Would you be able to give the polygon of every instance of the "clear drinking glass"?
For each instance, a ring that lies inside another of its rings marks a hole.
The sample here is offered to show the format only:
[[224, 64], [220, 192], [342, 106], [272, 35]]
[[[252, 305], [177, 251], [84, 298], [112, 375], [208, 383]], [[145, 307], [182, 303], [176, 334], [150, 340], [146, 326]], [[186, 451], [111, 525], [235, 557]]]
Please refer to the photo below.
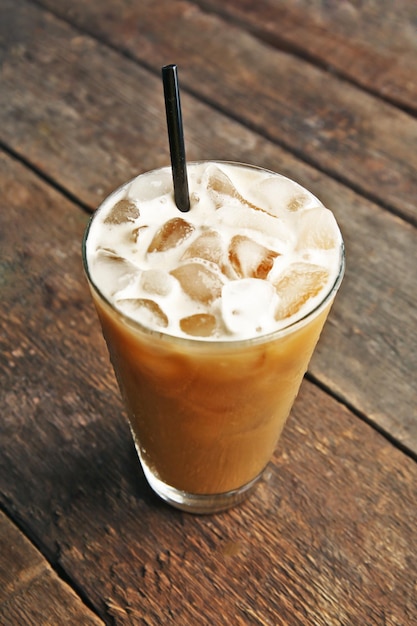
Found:
[[207, 340], [196, 337], [185, 338], [150, 329], [122, 313], [103, 295], [91, 276], [86, 248], [91, 227], [97, 213], [92, 218], [84, 236], [83, 247], [84, 266], [113, 366], [126, 407], [133, 438], [144, 473], [151, 487], [160, 497], [177, 508], [194, 513], [214, 513], [236, 505], [252, 492], [270, 461], [343, 276], [344, 268], [344, 248], [341, 242], [336, 278], [317, 306], [300, 320], [274, 332], [251, 339], [227, 340]]

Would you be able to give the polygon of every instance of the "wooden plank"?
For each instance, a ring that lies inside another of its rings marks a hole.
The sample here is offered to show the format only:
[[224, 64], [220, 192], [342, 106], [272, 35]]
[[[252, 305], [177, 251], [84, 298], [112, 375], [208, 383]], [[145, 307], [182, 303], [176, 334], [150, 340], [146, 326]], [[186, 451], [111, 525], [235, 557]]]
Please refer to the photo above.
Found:
[[226, 3], [219, 0], [195, 0], [201, 7], [236, 21], [272, 46], [300, 55], [320, 65], [407, 110], [417, 113], [417, 76], [416, 61], [417, 47], [416, 8], [414, 0], [403, 0], [399, 1], [383, 0], [375, 3], [331, 2], [324, 3], [320, 0], [301, 0], [295, 3], [291, 0], [260, 0], [255, 3], [250, 0], [235, 0]]
[[415, 612], [416, 562], [414, 556], [416, 529], [417, 465], [366, 424], [309, 382], [304, 384], [271, 468], [251, 501], [236, 509], [215, 517], [193, 517], [170, 509], [152, 497], [141, 474], [82, 271], [78, 246], [88, 217], [17, 162], [3, 156], [0, 160], [1, 203], [0, 228], [3, 260], [0, 363], [2, 424], [0, 466], [0, 503], [21, 519], [52, 562], [63, 568], [104, 619], [115, 624], [216, 623], [220, 614], [224, 623], [333, 626], [341, 623], [409, 624]]
[[43, 556], [38, 552], [21, 531], [0, 511], [0, 623], [5, 625], [20, 624], [39, 626], [46, 626], [54, 624], [65, 625], [81, 624], [87, 626], [97, 626], [105, 624], [92, 611], [88, 609], [70, 587], [57, 576]]
[[[343, 230], [347, 246], [347, 271], [345, 281], [311, 368], [312, 374], [415, 453], [417, 449], [416, 394], [412, 373], [417, 370], [416, 337], [416, 256], [415, 229], [383, 211], [330, 178], [305, 165], [274, 144], [185, 94], [182, 99], [189, 159], [219, 158], [256, 163], [294, 178], [309, 188], [334, 210]], [[3, 87], [0, 91], [0, 138], [70, 193], [93, 208], [105, 194], [138, 172], [169, 163], [161, 83], [158, 78], [53, 18], [28, 6], [24, 11], [19, 5], [12, 14], [20, 16], [17, 43], [10, 48], [3, 64]]]
[[[167, 62], [176, 62], [180, 68], [181, 85], [191, 92], [300, 156], [312, 164], [416, 223], [417, 167], [417, 120], [329, 73], [260, 41], [240, 27], [197, 8], [194, 4], [180, 0], [160, 0], [157, 4], [151, 0], [133, 4], [129, 1], [109, 0], [85, 3], [81, 0], [60, 2], [58, 10], [54, 1], [43, 0], [42, 4], [61, 14], [84, 30], [104, 39], [159, 73], [161, 66]], [[415, 78], [402, 74], [401, 80], [417, 86]], [[354, 65], [351, 54], [347, 61], [350, 66]], [[379, 70], [375, 66], [372, 70], [376, 76]], [[330, 49], [327, 54], [336, 56]]]

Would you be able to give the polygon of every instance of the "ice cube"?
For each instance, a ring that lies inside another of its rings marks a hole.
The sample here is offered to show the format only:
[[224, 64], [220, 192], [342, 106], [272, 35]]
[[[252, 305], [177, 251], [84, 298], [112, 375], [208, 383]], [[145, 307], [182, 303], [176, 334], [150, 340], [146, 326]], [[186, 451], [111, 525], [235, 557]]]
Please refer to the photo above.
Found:
[[229, 247], [229, 260], [237, 275], [241, 278], [254, 278], [265, 279], [274, 264], [274, 260], [278, 255], [278, 253], [267, 248], [248, 237], [241, 235], [235, 235], [231, 240]]
[[105, 224], [119, 225], [128, 222], [134, 222], [138, 218], [140, 214], [139, 210], [137, 206], [133, 201], [126, 198], [123, 198], [116, 203], [111, 209], [104, 220]]
[[214, 165], [208, 167], [208, 177], [207, 186], [208, 190], [214, 191], [216, 194], [220, 194], [232, 197], [238, 197], [238, 193], [235, 187], [229, 177], [221, 169]]
[[287, 318], [298, 313], [307, 302], [317, 296], [326, 285], [329, 277], [329, 273], [327, 269], [321, 266], [312, 264], [299, 262], [290, 264], [274, 281], [274, 286], [279, 297], [279, 301], [275, 313], [275, 319], [278, 320]]
[[150, 269], [142, 272], [139, 283], [141, 288], [148, 293], [163, 296], [167, 296], [172, 291], [173, 285], [175, 282], [174, 278], [167, 272], [159, 269]]
[[120, 256], [113, 250], [109, 248], [98, 248], [95, 262], [96, 270], [98, 277], [102, 276], [102, 279], [98, 280], [99, 284], [110, 285], [114, 286], [114, 293], [123, 288], [137, 276], [139, 272], [139, 268], [127, 259]]
[[237, 207], [226, 205], [218, 209], [217, 213], [219, 221], [226, 226], [238, 229], [241, 233], [244, 229], [247, 231], [251, 230], [259, 234], [259, 238], [267, 236], [269, 242], [265, 245], [273, 245], [274, 249], [278, 250], [282, 253], [289, 249], [293, 249], [295, 242], [294, 230], [289, 220], [290, 213], [284, 218], [276, 218], [264, 212], [252, 210], [248, 207]]
[[169, 193], [173, 193], [172, 173], [171, 168], [163, 168], [155, 172], [142, 175], [133, 180], [129, 187], [128, 194], [131, 199], [140, 199], [140, 202], [151, 201], [157, 198], [161, 198]]
[[291, 197], [288, 201], [287, 205], [287, 209], [291, 212], [296, 212], [303, 208], [304, 208], [307, 203], [309, 198], [308, 198], [307, 194], [301, 192], [298, 194], [296, 194]]
[[189, 246], [182, 255], [183, 260], [194, 258], [197, 258], [205, 260], [218, 264], [220, 264], [223, 254], [223, 246], [222, 239], [219, 233], [213, 230], [207, 230], [198, 236]]
[[115, 250], [109, 248], [97, 247], [97, 258], [100, 262], [107, 263], [117, 265], [122, 265], [130, 262], [128, 260], [120, 256]]
[[199, 313], [180, 319], [180, 327], [183, 332], [191, 336], [206, 337], [213, 336], [216, 330], [217, 324], [215, 316], [205, 313]]
[[269, 320], [273, 318], [273, 312], [275, 308], [277, 297], [273, 286], [267, 281], [254, 278], [246, 278], [239, 280], [231, 281], [224, 285], [222, 292], [221, 308], [223, 319], [227, 327], [231, 332], [238, 333], [242, 333], [248, 336], [254, 335], [263, 332]]
[[152, 328], [156, 328], [160, 327], [165, 328], [168, 326], [168, 318], [167, 316], [156, 302], [150, 299], [138, 298], [117, 299], [116, 305], [121, 311], [130, 317], [138, 321], [145, 326]]
[[146, 225], [142, 225], [135, 228], [131, 231], [130, 236], [130, 241], [134, 243], [137, 243], [139, 239], [142, 235], [141, 236], [141, 232], [146, 230], [150, 226]]
[[231, 199], [236, 201], [239, 204], [247, 206], [256, 209], [259, 207], [254, 206], [248, 200], [243, 197], [226, 173], [215, 165], [210, 165], [207, 170], [207, 174], [208, 178], [207, 183], [207, 188], [211, 195], [215, 203], [217, 209], [224, 205], [225, 201], [230, 202]]
[[158, 229], [153, 238], [148, 248], [148, 253], [157, 252], [162, 252], [178, 246], [187, 238], [191, 235], [194, 230], [194, 226], [193, 226], [181, 217], [177, 217], [169, 220]]
[[298, 225], [299, 231], [298, 240], [296, 250], [302, 250], [311, 248], [316, 249], [328, 250], [336, 247], [338, 240], [338, 227], [335, 219], [331, 211], [323, 207], [318, 207], [301, 212], [297, 216]]
[[297, 183], [283, 176], [274, 175], [265, 179], [251, 189], [251, 196], [256, 204], [265, 212], [274, 217], [284, 217], [287, 211], [292, 212], [313, 206], [317, 206], [319, 202], [315, 196], [306, 190]]
[[205, 304], [209, 304], [220, 297], [223, 284], [223, 281], [217, 267], [211, 264], [196, 261], [187, 263], [178, 267], [170, 272], [179, 282], [184, 292], [192, 299]]

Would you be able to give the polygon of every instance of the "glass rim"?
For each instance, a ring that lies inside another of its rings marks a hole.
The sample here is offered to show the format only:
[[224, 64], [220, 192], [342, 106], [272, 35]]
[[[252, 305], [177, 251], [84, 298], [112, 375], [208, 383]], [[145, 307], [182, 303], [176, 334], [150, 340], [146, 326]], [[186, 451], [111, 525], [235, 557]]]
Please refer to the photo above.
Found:
[[[91, 276], [87, 258], [87, 241], [91, 227], [96, 216], [105, 203], [122, 189], [138, 178], [170, 167], [162, 166], [139, 174], [121, 185], [104, 198], [90, 217], [82, 239], [82, 258], [83, 266], [89, 285], [97, 296], [120, 320], [123, 324], [144, 335], [149, 339], [155, 339], [161, 342], [197, 348], [213, 349], [218, 350], [222, 348], [234, 348], [238, 346], [248, 346], [266, 343], [285, 337], [300, 329], [317, 316], [331, 303], [339, 288], [343, 278], [345, 269], [345, 248], [343, 238], [341, 238], [339, 253], [339, 270], [334, 281], [317, 304], [302, 316], [279, 328], [253, 337], [241, 338], [209, 338], [194, 336], [184, 337], [167, 332], [163, 329], [151, 328], [127, 315], [115, 306], [102, 292]], [[187, 163], [193, 165], [204, 163], [221, 163], [246, 167], [250, 169], [257, 169], [280, 176], [299, 184], [286, 176], [259, 166], [237, 162], [221, 160], [202, 160]]]

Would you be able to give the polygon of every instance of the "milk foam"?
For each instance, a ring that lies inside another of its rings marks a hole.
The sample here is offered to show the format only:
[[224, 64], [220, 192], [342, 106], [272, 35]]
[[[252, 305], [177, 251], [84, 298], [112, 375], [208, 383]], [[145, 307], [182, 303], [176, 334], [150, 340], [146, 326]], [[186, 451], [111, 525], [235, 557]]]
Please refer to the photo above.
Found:
[[236, 340], [259, 336], [286, 327], [316, 308], [333, 287], [340, 270], [342, 246], [340, 231], [332, 214], [316, 197], [296, 183], [282, 176], [256, 168], [228, 163], [203, 162], [188, 165], [191, 211], [182, 214], [174, 204], [171, 169], [165, 168], [142, 175], [117, 190], [101, 205], [91, 222], [86, 244], [86, 257], [92, 282], [113, 306], [146, 327], [172, 335], [211, 340]]

